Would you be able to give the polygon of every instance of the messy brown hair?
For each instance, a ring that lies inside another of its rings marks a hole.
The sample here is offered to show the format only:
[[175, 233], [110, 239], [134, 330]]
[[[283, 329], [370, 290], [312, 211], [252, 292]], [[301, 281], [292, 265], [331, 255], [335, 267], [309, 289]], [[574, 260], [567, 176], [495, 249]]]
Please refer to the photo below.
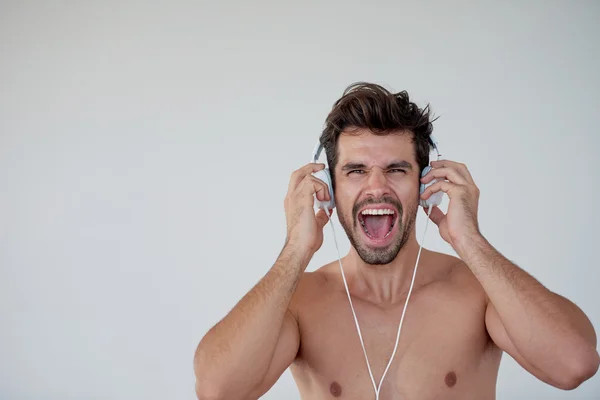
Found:
[[332, 179], [332, 183], [335, 188], [335, 169], [338, 159], [337, 143], [341, 132], [351, 133], [354, 128], [366, 128], [377, 135], [386, 135], [392, 133], [407, 133], [412, 134], [416, 160], [419, 167], [419, 174], [429, 163], [429, 154], [432, 149], [432, 142], [430, 137], [433, 130], [433, 124], [434, 120], [430, 120], [430, 107], [419, 108], [416, 104], [410, 101], [408, 93], [404, 91], [393, 93], [381, 86], [373, 83], [358, 82], [351, 85], [345, 90], [341, 98], [335, 102], [333, 107], [326, 120], [320, 140], [325, 150]]

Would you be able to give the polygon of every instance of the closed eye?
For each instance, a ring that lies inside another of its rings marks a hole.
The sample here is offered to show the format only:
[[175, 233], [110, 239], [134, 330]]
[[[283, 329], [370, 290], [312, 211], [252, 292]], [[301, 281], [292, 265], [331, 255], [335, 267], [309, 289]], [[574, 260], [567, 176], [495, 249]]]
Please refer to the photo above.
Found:
[[390, 169], [389, 172], [398, 172], [405, 173], [407, 172], [403, 169]]
[[358, 169], [357, 169], [353, 170], [352, 170], [348, 172], [348, 175], [353, 173], [362, 174], [366, 171]]

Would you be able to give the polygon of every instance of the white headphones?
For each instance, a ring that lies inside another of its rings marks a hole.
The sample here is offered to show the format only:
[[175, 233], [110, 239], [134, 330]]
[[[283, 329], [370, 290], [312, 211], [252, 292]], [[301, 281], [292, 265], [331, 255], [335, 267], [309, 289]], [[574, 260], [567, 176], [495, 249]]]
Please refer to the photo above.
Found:
[[[315, 205], [319, 208], [324, 208], [333, 209], [335, 205], [331, 174], [329, 168], [325, 168], [312, 174], [312, 175], [324, 182], [328, 186], [330, 197], [330, 201], [319, 201], [315, 196]], [[442, 203], [443, 192], [440, 191], [433, 194], [426, 200], [420, 199], [420, 205], [426, 209], [432, 206], [438, 206]], [[313, 151], [311, 162], [316, 163], [323, 149], [323, 145], [319, 142], [315, 147]], [[437, 154], [438, 161], [441, 155], [439, 151], [437, 142], [432, 134], [430, 138], [431, 143]], [[426, 184], [420, 183], [420, 195], [424, 192], [427, 187], [438, 181], [435, 179]], [[428, 165], [422, 170], [421, 177], [425, 176], [432, 168]]]
[[[315, 197], [315, 204], [318, 208], [325, 209], [333, 209], [335, 205], [333, 189], [330, 171], [328, 167], [327, 167], [322, 170], [316, 172], [312, 174], [314, 176], [324, 182], [327, 186], [329, 191], [330, 199], [329, 201], [320, 201]], [[313, 151], [313, 155], [311, 161], [312, 163], [316, 163], [323, 149], [323, 145], [319, 142]]]

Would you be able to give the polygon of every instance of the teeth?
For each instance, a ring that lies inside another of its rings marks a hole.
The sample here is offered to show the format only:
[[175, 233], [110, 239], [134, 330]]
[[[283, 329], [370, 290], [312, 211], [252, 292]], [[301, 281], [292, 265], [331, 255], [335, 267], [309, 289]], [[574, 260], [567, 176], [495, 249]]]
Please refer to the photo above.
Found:
[[392, 215], [394, 214], [394, 210], [388, 209], [366, 209], [361, 212], [362, 215]]
[[364, 231], [368, 234], [368, 230], [364, 222], [364, 221], [361, 220], [360, 222], [362, 227], [363, 227]]

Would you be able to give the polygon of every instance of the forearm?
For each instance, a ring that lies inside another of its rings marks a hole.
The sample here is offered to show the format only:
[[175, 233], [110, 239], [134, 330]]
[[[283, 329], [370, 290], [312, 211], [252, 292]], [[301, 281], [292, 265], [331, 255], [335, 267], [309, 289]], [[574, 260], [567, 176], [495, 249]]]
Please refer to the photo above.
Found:
[[287, 309], [300, 278], [311, 257], [290, 245], [286, 245], [275, 263], [269, 271], [237, 304], [228, 314], [207, 333], [198, 346], [194, 362], [196, 377], [199, 385], [209, 385], [217, 388], [238, 386], [234, 392], [241, 393], [249, 391], [262, 381], [269, 367]]
[[544, 371], [558, 370], [563, 367], [570, 368], [580, 364], [582, 359], [598, 358], [596, 351], [596, 335], [593, 327], [586, 315], [572, 302], [548, 290], [530, 275], [501, 255], [482, 237], [475, 237], [459, 246], [458, 254], [472, 271], [482, 285], [491, 302], [496, 310], [509, 337], [518, 351], [529, 363]]

